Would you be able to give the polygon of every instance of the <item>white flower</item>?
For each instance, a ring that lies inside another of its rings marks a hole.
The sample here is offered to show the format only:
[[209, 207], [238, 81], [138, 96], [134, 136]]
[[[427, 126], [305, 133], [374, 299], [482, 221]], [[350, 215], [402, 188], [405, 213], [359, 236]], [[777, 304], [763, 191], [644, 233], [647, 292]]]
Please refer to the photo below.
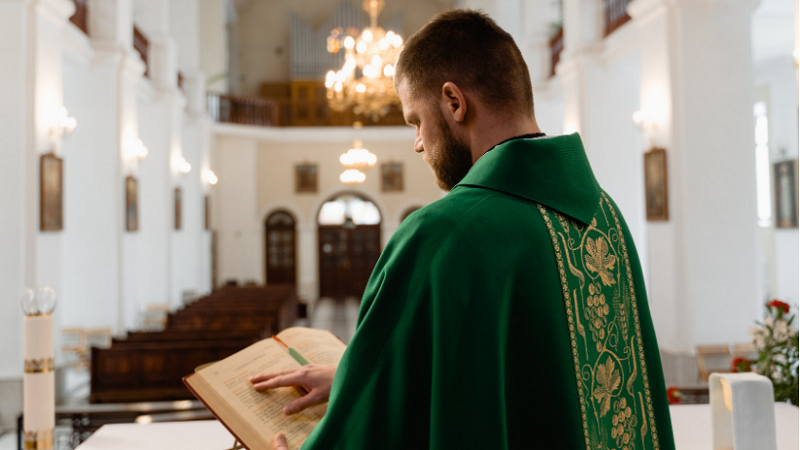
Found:
[[747, 332], [752, 335], [754, 336], [761, 333], [762, 331], [763, 330], [759, 327], [757, 326], [753, 326], [749, 328], [748, 328]]
[[774, 324], [774, 318], [772, 317], [766, 317], [764, 320], [764, 325], [770, 327], [772, 327]]
[[780, 342], [785, 341], [788, 337], [788, 324], [786, 320], [780, 319], [776, 321], [773, 329], [774, 333], [774, 337], [776, 341]]

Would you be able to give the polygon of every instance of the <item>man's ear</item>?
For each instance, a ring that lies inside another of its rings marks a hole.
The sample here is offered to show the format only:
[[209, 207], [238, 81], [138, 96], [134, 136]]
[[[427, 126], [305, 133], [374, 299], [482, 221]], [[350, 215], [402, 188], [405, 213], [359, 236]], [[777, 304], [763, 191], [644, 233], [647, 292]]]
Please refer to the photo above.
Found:
[[452, 82], [447, 81], [442, 87], [442, 100], [445, 104], [448, 112], [452, 115], [454, 121], [458, 123], [463, 122], [466, 116], [467, 108], [466, 98], [460, 88]]

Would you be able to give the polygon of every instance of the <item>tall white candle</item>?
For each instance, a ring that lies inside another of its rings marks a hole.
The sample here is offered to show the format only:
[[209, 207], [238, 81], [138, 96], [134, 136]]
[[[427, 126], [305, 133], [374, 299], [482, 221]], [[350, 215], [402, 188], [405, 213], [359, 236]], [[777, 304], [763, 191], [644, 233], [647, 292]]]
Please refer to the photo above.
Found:
[[41, 302], [37, 291], [35, 302], [27, 304], [23, 298], [23, 308], [26, 314], [24, 321], [24, 355], [23, 422], [25, 449], [53, 449], [53, 437], [55, 421], [55, 395], [53, 323], [52, 310], [55, 305], [54, 300], [55, 294], [51, 289], [42, 296], [52, 295], [52, 302]]

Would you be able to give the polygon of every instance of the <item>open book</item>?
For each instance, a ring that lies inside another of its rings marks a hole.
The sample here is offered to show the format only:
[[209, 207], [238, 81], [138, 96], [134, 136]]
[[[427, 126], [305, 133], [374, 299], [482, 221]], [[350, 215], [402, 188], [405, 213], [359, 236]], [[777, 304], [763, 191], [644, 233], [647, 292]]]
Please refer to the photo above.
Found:
[[290, 449], [298, 449], [325, 413], [326, 405], [319, 405], [290, 416], [283, 414], [284, 406], [303, 395], [294, 386], [263, 391], [256, 391], [248, 379], [252, 376], [266, 372], [274, 372], [300, 367], [306, 364], [337, 365], [346, 347], [344, 343], [328, 331], [294, 326], [283, 331], [274, 337], [260, 341], [221, 361], [199, 368], [194, 374], [184, 377], [183, 381], [192, 392], [236, 438], [248, 450], [272, 449], [273, 437], [280, 432], [284, 432]]

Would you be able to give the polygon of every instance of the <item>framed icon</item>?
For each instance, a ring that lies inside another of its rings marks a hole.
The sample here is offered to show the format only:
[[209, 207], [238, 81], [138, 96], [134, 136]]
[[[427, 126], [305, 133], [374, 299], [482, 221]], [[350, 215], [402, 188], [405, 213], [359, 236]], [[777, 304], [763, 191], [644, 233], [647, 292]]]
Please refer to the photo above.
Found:
[[775, 203], [775, 226], [780, 229], [789, 228], [798, 228], [798, 159], [780, 162], [774, 164], [774, 181]]
[[41, 156], [40, 161], [40, 231], [59, 231], [63, 230], [63, 160], [52, 152]]
[[382, 191], [385, 192], [402, 192], [404, 188], [403, 177], [403, 164], [401, 163], [391, 162], [382, 164], [381, 167]]
[[295, 166], [296, 193], [316, 193], [318, 184], [318, 168], [316, 164], [304, 163]]
[[138, 180], [133, 176], [128, 176], [125, 180], [125, 197], [126, 201], [125, 214], [126, 231], [133, 232], [138, 230]]
[[669, 221], [668, 196], [668, 181], [666, 149], [654, 148], [644, 154], [646, 210], [646, 216], [648, 221]]

